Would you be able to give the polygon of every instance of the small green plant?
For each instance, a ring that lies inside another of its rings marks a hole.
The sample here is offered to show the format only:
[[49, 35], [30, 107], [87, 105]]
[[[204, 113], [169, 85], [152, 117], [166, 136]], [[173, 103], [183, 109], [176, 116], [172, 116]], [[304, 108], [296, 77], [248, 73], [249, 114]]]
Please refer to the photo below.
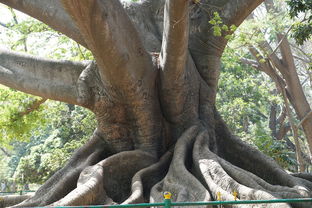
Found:
[[235, 25], [227, 26], [229, 25], [224, 24], [218, 12], [214, 12], [213, 14], [213, 18], [208, 22], [212, 25], [213, 25], [213, 35], [219, 37], [221, 37], [223, 34], [224, 36], [224, 38], [228, 40], [232, 38], [233, 34], [237, 28]]

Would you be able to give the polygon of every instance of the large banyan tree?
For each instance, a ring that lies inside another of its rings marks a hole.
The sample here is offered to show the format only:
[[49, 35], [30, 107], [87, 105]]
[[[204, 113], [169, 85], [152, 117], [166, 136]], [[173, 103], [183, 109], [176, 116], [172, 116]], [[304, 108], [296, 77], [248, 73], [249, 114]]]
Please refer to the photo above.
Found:
[[[213, 26], [208, 22], [217, 11], [225, 24], [238, 26], [263, 0], [142, 0], [138, 1], [96, 0], [0, 0], [0, 2], [23, 12], [45, 23], [57, 31], [61, 32], [90, 50], [95, 57], [95, 61], [74, 62], [50, 60], [4, 50], [0, 50], [0, 83], [15, 89], [45, 98], [82, 106], [95, 113], [97, 121], [97, 127], [93, 135], [85, 145], [76, 151], [66, 165], [52, 176], [34, 195], [16, 206], [21, 207], [56, 205], [120, 204], [162, 201], [164, 191], [172, 192], [173, 201], [206, 201], [215, 200], [219, 191], [223, 200], [233, 200], [232, 192], [237, 191], [239, 200], [255, 199], [301, 198], [311, 196], [312, 184], [310, 175], [306, 174], [289, 175], [270, 158], [234, 136], [223, 121], [215, 106], [216, 95], [221, 63], [220, 58], [228, 41], [223, 37], [213, 36]], [[308, 204], [294, 205], [284, 203], [272, 205], [269, 207], [312, 207]]]

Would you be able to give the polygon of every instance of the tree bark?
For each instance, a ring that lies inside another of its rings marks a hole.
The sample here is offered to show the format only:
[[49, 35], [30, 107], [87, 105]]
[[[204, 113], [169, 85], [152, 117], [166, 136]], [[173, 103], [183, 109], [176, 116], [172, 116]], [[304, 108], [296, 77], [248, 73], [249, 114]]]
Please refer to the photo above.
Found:
[[[163, 191], [172, 191], [174, 201], [187, 201], [216, 200], [217, 191], [227, 200], [233, 199], [231, 193], [236, 189], [239, 193], [239, 199], [267, 199], [307, 197], [311, 195], [312, 182], [300, 177], [290, 175], [277, 165], [274, 161], [232, 135], [215, 108], [215, 100], [218, 78], [220, 71], [220, 58], [227, 41], [224, 37], [214, 37], [211, 32], [212, 27], [208, 22], [214, 12], [218, 11], [226, 23], [239, 25], [243, 20], [261, 1], [247, 0], [232, 1], [228, 0], [216, 1], [202, 0], [199, 5], [192, 1], [178, 0], [146, 0], [138, 2], [121, 2], [114, 0], [92, 0], [48, 1], [48, 8], [41, 1], [33, 0], [12, 1], [0, 0], [45, 22], [90, 49], [95, 57], [96, 62], [56, 62], [40, 59], [33, 62], [38, 65], [31, 65], [34, 59], [14, 53], [0, 53], [0, 70], [6, 77], [0, 79], [1, 83], [29, 93], [86, 107], [94, 112], [97, 120], [97, 128], [88, 142], [81, 148], [76, 151], [66, 165], [56, 173], [36, 192], [35, 196], [15, 206], [20, 207], [42, 206], [51, 205], [56, 206], [151, 202], [163, 201]], [[36, 83], [43, 80], [51, 84], [48, 90], [42, 87], [36, 88]], [[26, 86], [19, 82], [17, 74], [30, 79]], [[299, 207], [291, 204], [278, 204], [270, 207]], [[17, 67], [15, 62], [24, 59], [25, 67]], [[310, 203], [303, 203], [300, 207], [310, 207]], [[58, 86], [64, 86], [65, 90], [60, 93]], [[63, 26], [58, 25], [64, 19]]]

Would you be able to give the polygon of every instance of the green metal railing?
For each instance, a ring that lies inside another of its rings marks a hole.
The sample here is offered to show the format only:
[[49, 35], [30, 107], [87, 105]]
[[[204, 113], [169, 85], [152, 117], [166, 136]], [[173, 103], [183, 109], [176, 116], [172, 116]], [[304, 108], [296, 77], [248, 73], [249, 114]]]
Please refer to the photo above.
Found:
[[[124, 208], [145, 207], [159, 207], [170, 208], [176, 206], [201, 206], [206, 205], [204, 206], [213, 205], [219, 205], [219, 207], [222, 207], [222, 205], [227, 205], [248, 204], [263, 204], [284, 203], [305, 203], [310, 202], [312, 208], [312, 198], [304, 198], [286, 199], [264, 200], [244, 200], [224, 201], [220, 201], [198, 202], [172, 202], [171, 199], [171, 193], [169, 192], [165, 192], [164, 197], [164, 201], [160, 203], [146, 203], [134, 204], [112, 205], [104, 205], [82, 206], [63, 206], [53, 207], [56, 208]], [[35, 207], [38, 208], [47, 208], [45, 207]]]
[[[249, 204], [262, 204], [285, 203], [311, 203], [311, 208], [312, 206], [312, 198], [302, 198], [286, 199], [264, 200], [236, 200], [236, 194], [233, 194], [235, 200], [231, 201], [221, 201], [221, 195], [217, 195], [218, 201], [198, 202], [172, 202], [171, 199], [171, 193], [169, 192], [165, 192], [164, 195], [164, 200], [163, 202], [155, 203], [147, 203], [133, 204], [111, 205], [103, 205], [81, 206], [58, 206], [53, 208], [118, 208], [151, 207], [159, 207], [170, 208], [176, 206], [199, 206], [218, 205], [218, 207], [222, 207], [222, 205], [228, 205]], [[1, 193], [21, 193], [19, 192], [0, 192]], [[23, 191], [24, 193], [27, 192], [35, 192], [33, 191]], [[46, 207], [34, 207], [37, 208], [48, 208]]]

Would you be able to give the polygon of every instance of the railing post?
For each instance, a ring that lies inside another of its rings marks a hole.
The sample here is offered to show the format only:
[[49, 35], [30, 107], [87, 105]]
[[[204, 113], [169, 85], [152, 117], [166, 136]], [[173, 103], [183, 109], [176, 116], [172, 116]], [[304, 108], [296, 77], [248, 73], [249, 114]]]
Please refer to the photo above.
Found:
[[164, 196], [163, 194], [164, 198], [164, 208], [171, 208], [171, 195], [173, 195], [169, 192], [164, 192]]
[[234, 201], [237, 201], [238, 192], [234, 190], [233, 194], [234, 198]]
[[[221, 194], [221, 192], [217, 192], [217, 201], [222, 201]], [[218, 207], [219, 208], [223, 207], [223, 206], [219, 204]]]

